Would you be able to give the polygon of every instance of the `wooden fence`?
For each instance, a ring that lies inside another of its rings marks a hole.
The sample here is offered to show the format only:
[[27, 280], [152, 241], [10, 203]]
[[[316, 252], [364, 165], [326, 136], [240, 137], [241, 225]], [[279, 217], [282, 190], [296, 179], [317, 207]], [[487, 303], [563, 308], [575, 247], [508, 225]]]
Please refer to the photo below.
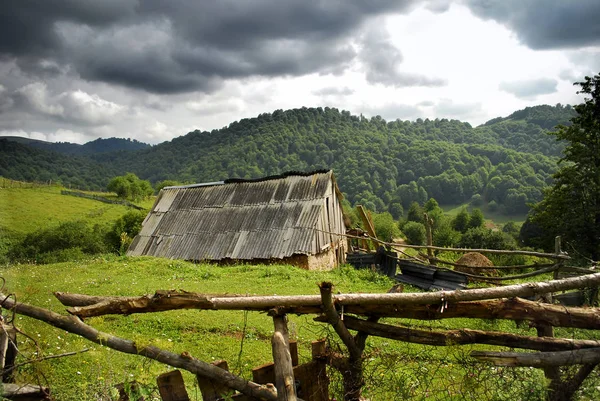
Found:
[[[67, 308], [69, 315], [63, 315], [41, 308], [17, 302], [12, 298], [0, 294], [0, 302], [4, 308], [40, 320], [118, 351], [144, 356], [197, 375], [215, 387], [232, 389], [254, 399], [273, 400], [322, 400], [309, 394], [298, 395], [296, 377], [299, 368], [295, 367], [287, 331], [286, 314], [315, 314], [317, 320], [331, 326], [346, 348], [344, 353], [327, 348], [313, 354], [313, 362], [327, 364], [342, 373], [345, 400], [360, 400], [363, 383], [364, 348], [369, 335], [407, 342], [440, 346], [474, 344], [510, 347], [512, 352], [477, 351], [470, 354], [475, 360], [502, 366], [530, 366], [544, 369], [550, 383], [548, 400], [569, 400], [583, 381], [600, 361], [600, 341], [584, 339], [554, 338], [551, 334], [552, 327], [564, 327], [600, 330], [600, 308], [573, 308], [530, 301], [522, 298], [580, 288], [595, 287], [600, 284], [600, 273], [588, 275], [544, 282], [499, 287], [419, 293], [351, 294], [333, 294], [330, 282], [319, 285], [321, 295], [272, 296], [220, 296], [173, 291], [158, 291], [153, 295], [138, 297], [104, 297], [59, 293], [54, 294]], [[204, 310], [242, 310], [264, 312], [273, 320], [274, 332], [272, 339], [273, 360], [272, 373], [267, 380], [273, 385], [263, 385], [256, 377], [252, 380], [243, 379], [218, 366], [199, 360], [184, 352], [179, 354], [152, 346], [140, 346], [129, 340], [98, 331], [81, 320], [86, 317], [116, 314], [146, 313], [189, 308]], [[450, 318], [505, 319], [527, 321], [538, 329], [538, 337], [469, 329], [439, 331], [423, 330], [398, 324], [380, 323], [379, 318], [398, 317], [429, 320]], [[562, 377], [557, 367], [581, 365], [574, 377]], [[514, 353], [511, 349], [523, 349], [536, 352]]]

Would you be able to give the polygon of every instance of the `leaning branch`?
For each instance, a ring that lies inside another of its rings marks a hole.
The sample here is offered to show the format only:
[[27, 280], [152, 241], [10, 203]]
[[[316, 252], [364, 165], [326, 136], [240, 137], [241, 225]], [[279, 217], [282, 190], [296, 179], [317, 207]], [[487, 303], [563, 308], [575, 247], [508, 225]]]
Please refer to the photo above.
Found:
[[59, 328], [81, 336], [95, 343], [100, 344], [121, 352], [137, 355], [141, 355], [178, 368], [184, 369], [192, 373], [203, 376], [250, 396], [267, 400], [277, 401], [277, 394], [267, 387], [243, 379], [217, 367], [192, 357], [187, 354], [178, 355], [169, 351], [152, 346], [138, 346], [132, 341], [101, 332], [84, 323], [74, 316], [64, 316], [48, 310], [22, 303], [18, 303], [2, 294], [0, 294], [4, 308], [11, 309], [17, 313], [37, 319]]

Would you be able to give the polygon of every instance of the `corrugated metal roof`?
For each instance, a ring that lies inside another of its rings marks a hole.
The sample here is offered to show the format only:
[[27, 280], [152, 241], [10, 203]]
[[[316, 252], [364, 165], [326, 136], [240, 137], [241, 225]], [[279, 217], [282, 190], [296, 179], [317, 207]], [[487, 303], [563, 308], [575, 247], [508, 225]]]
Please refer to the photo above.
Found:
[[144, 222], [141, 232], [134, 240], [128, 251], [128, 255], [147, 255], [192, 260], [251, 259], [279, 259], [298, 254], [314, 254], [319, 252], [314, 246], [319, 222], [330, 182], [335, 183], [332, 172], [319, 171], [313, 174], [287, 175], [252, 181], [235, 180], [218, 185], [197, 185], [163, 188], [154, 207]]

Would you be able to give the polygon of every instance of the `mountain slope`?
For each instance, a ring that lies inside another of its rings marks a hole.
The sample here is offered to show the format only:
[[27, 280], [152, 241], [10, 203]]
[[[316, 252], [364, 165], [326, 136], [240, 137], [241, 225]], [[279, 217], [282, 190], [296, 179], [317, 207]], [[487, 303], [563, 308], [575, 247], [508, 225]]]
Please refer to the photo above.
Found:
[[232, 123], [227, 127], [209, 132], [196, 131], [156, 146], [134, 151], [96, 153], [85, 159], [117, 174], [133, 172], [142, 178], [155, 182], [166, 179], [194, 182], [208, 182], [232, 177], [255, 178], [291, 170], [334, 169], [341, 189], [352, 203], [362, 203], [376, 211], [405, 209], [413, 201], [422, 202], [434, 196], [440, 204], [455, 204], [471, 200], [495, 203], [509, 213], [523, 213], [527, 211], [526, 203], [541, 200], [542, 188], [551, 181], [560, 147], [541, 125], [548, 126], [555, 120], [565, 124], [572, 110], [559, 106], [539, 106], [475, 128], [456, 120], [386, 121], [377, 116], [369, 119], [332, 108], [305, 108], [269, 113]]
[[97, 153], [101, 153], [121, 151], [131, 151], [149, 148], [151, 145], [139, 141], [121, 138], [99, 138], [93, 141], [88, 142], [82, 145], [73, 143], [61, 142], [56, 143], [26, 138], [20, 137], [10, 137], [1, 137], [1, 138], [40, 149], [70, 155], [92, 155]]

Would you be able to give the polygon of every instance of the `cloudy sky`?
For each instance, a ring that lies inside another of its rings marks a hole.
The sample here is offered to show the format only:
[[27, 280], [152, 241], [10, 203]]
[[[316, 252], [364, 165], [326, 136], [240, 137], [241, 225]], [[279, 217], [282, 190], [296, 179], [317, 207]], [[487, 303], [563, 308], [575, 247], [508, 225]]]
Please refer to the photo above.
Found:
[[600, 71], [600, 1], [594, 0], [244, 0], [7, 0], [0, 2], [0, 135], [20, 135], [41, 140], [83, 143], [101, 137], [127, 137], [154, 144], [166, 141], [195, 129], [206, 130], [220, 128], [236, 120], [280, 109], [329, 106], [369, 116], [380, 115], [386, 119], [455, 118], [475, 125], [533, 104], [580, 103], [572, 83]]

